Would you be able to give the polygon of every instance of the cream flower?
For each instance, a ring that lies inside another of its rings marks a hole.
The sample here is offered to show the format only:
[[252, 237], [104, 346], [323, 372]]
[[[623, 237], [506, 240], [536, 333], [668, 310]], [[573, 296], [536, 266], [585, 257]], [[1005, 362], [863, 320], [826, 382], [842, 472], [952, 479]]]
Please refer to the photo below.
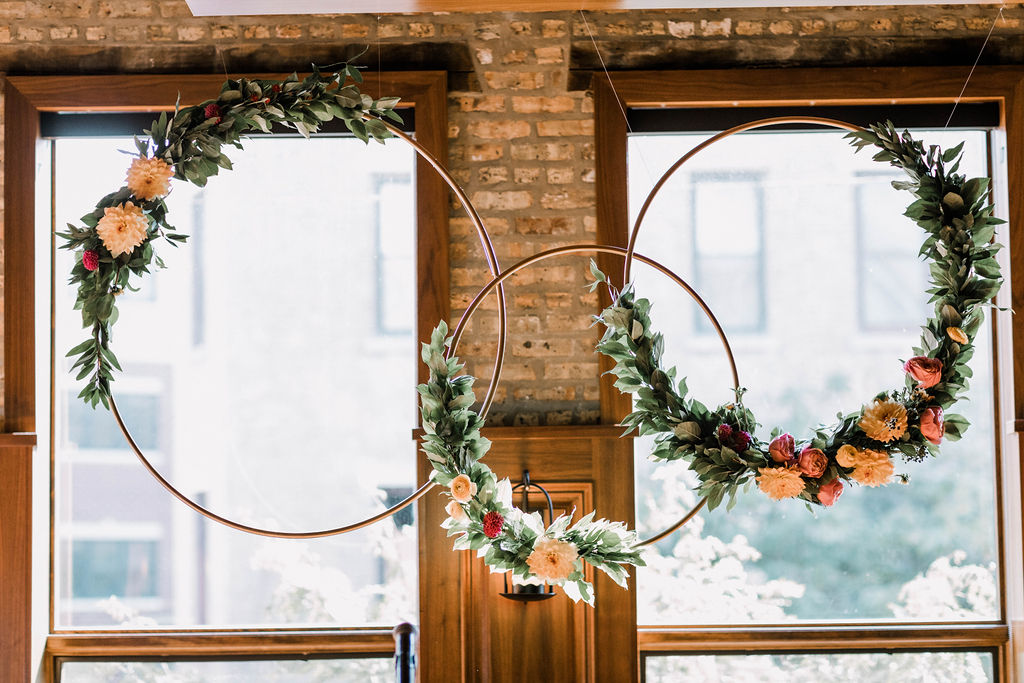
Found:
[[467, 503], [477, 494], [477, 484], [471, 481], [467, 474], [461, 474], [451, 481], [450, 488], [452, 498], [459, 503]]
[[446, 506], [446, 511], [453, 521], [461, 524], [469, 521], [469, 517], [460, 503], [452, 499]]
[[867, 450], [862, 452], [856, 467], [850, 476], [860, 484], [870, 487], [875, 487], [887, 484], [891, 479], [894, 469], [891, 459], [886, 453], [879, 451]]
[[536, 541], [533, 551], [527, 559], [527, 563], [533, 573], [541, 579], [554, 582], [563, 581], [573, 572], [575, 561], [578, 557], [577, 549], [574, 544], [543, 536]]
[[907, 428], [907, 411], [903, 405], [889, 399], [876, 400], [869, 406], [864, 409], [863, 416], [857, 425], [872, 439], [885, 443], [900, 438], [905, 432]]
[[766, 467], [757, 469], [760, 475], [757, 479], [757, 485], [768, 497], [774, 500], [796, 497], [804, 490], [805, 484], [798, 469], [794, 467]]
[[161, 159], [155, 158], [140, 157], [133, 160], [126, 177], [126, 185], [135, 197], [141, 200], [146, 201], [168, 194], [170, 190], [170, 179], [174, 173], [172, 168]]
[[135, 206], [131, 201], [115, 207], [109, 207], [104, 210], [104, 216], [97, 222], [96, 231], [106, 249], [115, 257], [123, 253], [130, 253], [145, 240], [149, 224], [140, 207]]

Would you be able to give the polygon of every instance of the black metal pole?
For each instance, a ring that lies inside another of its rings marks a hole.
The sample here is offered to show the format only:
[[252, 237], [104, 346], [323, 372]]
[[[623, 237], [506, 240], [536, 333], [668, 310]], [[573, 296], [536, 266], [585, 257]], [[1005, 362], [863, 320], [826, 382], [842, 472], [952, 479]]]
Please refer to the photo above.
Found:
[[393, 634], [395, 641], [395, 654], [394, 659], [395, 663], [396, 683], [414, 683], [416, 664], [415, 660], [416, 640], [417, 629], [411, 624], [406, 622], [400, 624], [393, 629]]

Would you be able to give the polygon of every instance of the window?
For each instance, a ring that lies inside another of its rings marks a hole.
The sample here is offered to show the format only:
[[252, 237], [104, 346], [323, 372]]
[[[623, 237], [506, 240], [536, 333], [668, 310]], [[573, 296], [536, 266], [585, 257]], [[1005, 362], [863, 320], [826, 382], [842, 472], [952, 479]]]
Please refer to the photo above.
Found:
[[[397, 492], [416, 488], [413, 388], [418, 374], [413, 334], [445, 315], [444, 287], [414, 275], [445, 242], [445, 217], [422, 210], [443, 196], [444, 186], [435, 175], [421, 179], [414, 150], [401, 142], [370, 148], [353, 139], [327, 135], [310, 141], [284, 136], [251, 140], [232, 156], [236, 170], [215, 180], [209, 192], [178, 183], [168, 200], [176, 227], [198, 238], [198, 249], [160, 250], [170, 267], [147, 284], [152, 295], [123, 299], [117, 351], [125, 370], [115, 393], [121, 414], [137, 441], [163, 475], [203, 505], [229, 517], [278, 530], [328, 528], [363, 518]], [[417, 530], [412, 507], [397, 526], [393, 519], [359, 535], [297, 543], [244, 535], [213, 525], [177, 503], [142, 470], [108, 414], [81, 405], [59, 349], [82, 334], [63, 283], [68, 252], [57, 252], [51, 277], [49, 229], [43, 227], [37, 239], [42, 293], [54, 292], [53, 591], [48, 655], [69, 680], [105, 680], [116, 668], [124, 676], [157, 674], [130, 660], [162, 655], [179, 636], [160, 629], [220, 629], [242, 653], [267, 652], [260, 638], [280, 641], [280, 628], [300, 629], [261, 671], [233, 667], [238, 680], [352, 675], [367, 669], [356, 662], [318, 660], [304, 667], [285, 661], [308, 654], [386, 656], [393, 647], [389, 629], [400, 620], [418, 621], [415, 584]], [[101, 138], [53, 134], [44, 123], [36, 186], [51, 192], [55, 224], [76, 220], [97, 198], [121, 181], [131, 137], [108, 127]], [[382, 216], [390, 222], [384, 252], [408, 275], [390, 279], [389, 296], [406, 302], [392, 317], [402, 338], [382, 349], [345, 332], [375, 329], [357, 324], [360, 314], [373, 320], [381, 234], [374, 226]], [[436, 117], [415, 134], [435, 154], [444, 142], [444, 119], [435, 112], [444, 79], [407, 73], [379, 84]], [[172, 107], [182, 78], [145, 77], [150, 90], [90, 83], [95, 109]], [[75, 632], [88, 632], [92, 648], [104, 648], [109, 634], [124, 629], [155, 630], [152, 641], [112, 656], [123, 664], [96, 664], [77, 656]], [[404, 430], [373, 430], [374, 417], [357, 411], [382, 402], [407, 406]], [[159, 667], [186, 676], [221, 675], [225, 665], [167, 662]], [[373, 172], [339, 178], [332, 157], [356, 158]], [[373, 451], [384, 457], [364, 468], [336, 467], [340, 459]], [[199, 93], [216, 92], [220, 77], [187, 83]], [[50, 110], [73, 110], [84, 103], [58, 95]], [[330, 210], [336, 204], [302, 200], [319, 196], [347, 204], [346, 218]], [[296, 166], [284, 177], [266, 172], [286, 159]], [[355, 415], [359, 430], [338, 422], [338, 414]], [[49, 347], [47, 323], [37, 336]], [[360, 630], [338, 639], [338, 627]], [[316, 629], [331, 628], [331, 642]], [[373, 362], [353, 362], [370, 352]]]
[[[880, 491], [849, 489], [836, 506], [812, 516], [797, 506], [787, 509], [753, 493], [742, 498], [734, 511], [703, 513], [680, 533], [660, 543], [636, 577], [641, 673], [648, 680], [814, 680], [833, 675], [866, 679], [911, 670], [943, 680], [1002, 681], [1001, 661], [1007, 642], [1004, 629], [1008, 619], [1003, 581], [1020, 582], [1008, 565], [1020, 554], [1020, 538], [1000, 548], [1002, 488], [996, 343], [989, 337], [978, 341], [970, 401], [957, 407], [969, 414], [973, 426], [961, 443], [944, 443], [942, 457], [912, 469], [912, 486]], [[916, 262], [920, 238], [901, 214], [910, 199], [887, 186], [892, 175], [865, 156], [859, 160], [835, 132], [776, 130], [733, 136], [702, 150], [670, 180], [652, 206], [635, 248], [676, 270], [706, 298], [732, 340], [747, 403], [765, 426], [783, 425], [798, 437], [842, 408], [849, 411], [881, 389], [903, 383], [898, 358], [907, 356], [926, 315], [926, 270]], [[771, 75], [726, 73], [616, 74], [610, 77], [631, 121], [628, 130], [606, 81], [595, 77], [597, 125], [608, 139], [630, 139], [623, 153], [606, 154], [598, 178], [629, 180], [632, 213], [667, 166], [722, 126], [718, 109], [702, 114], [693, 105], [727, 107], [733, 124], [786, 113], [837, 90], [823, 73], [808, 79], [815, 87], [774, 84]], [[758, 225], [764, 228], [761, 288], [742, 281], [760, 274], [756, 262], [729, 266], [747, 272], [718, 274], [733, 299], [719, 295], [703, 281], [700, 260], [714, 262], [715, 254], [687, 253], [680, 215], [699, 211], [700, 195], [684, 189], [698, 178], [735, 173], [737, 160], [759, 173], [765, 195], [723, 192], [705, 222], [733, 228], [733, 216], [746, 213], [746, 226], [721, 241], [739, 259]], [[652, 324], [666, 335], [666, 356], [700, 399], [715, 404], [729, 399], [731, 380], [721, 349], [686, 333], [698, 307], [646, 268], [634, 266], [638, 292], [653, 301]], [[696, 501], [685, 463], [652, 465], [637, 459], [637, 527], [650, 535], [678, 520]], [[990, 161], [1003, 155], [998, 116], [988, 122], [954, 123], [952, 130], [918, 131], [918, 136], [947, 148], [968, 137], [964, 170], [970, 175], [990, 175]], [[624, 243], [628, 222], [624, 209], [606, 210], [598, 238]], [[762, 336], [750, 337], [734, 310], [763, 301], [767, 319]], [[721, 102], [709, 102], [700, 83], [717, 82]], [[925, 641], [907, 639], [915, 622], [928, 622]], [[860, 80], [853, 77], [842, 92], [847, 103], [857, 94]], [[848, 120], [852, 117], [810, 108], [798, 113]], [[756, 107], [761, 100], [781, 103], [772, 113]], [[638, 457], [650, 451], [647, 439], [636, 439]], [[1002, 316], [993, 325], [994, 339], [1009, 321]], [[811, 654], [830, 641], [835, 654]], [[901, 86], [898, 78], [889, 89], [895, 102]], [[695, 127], [665, 125], [674, 117]], [[604, 186], [597, 197], [615, 196], [616, 191]], [[952, 105], [943, 104], [940, 130]], [[905, 645], [928, 653], [899, 652]], [[730, 652], [700, 657], [701, 650]]]

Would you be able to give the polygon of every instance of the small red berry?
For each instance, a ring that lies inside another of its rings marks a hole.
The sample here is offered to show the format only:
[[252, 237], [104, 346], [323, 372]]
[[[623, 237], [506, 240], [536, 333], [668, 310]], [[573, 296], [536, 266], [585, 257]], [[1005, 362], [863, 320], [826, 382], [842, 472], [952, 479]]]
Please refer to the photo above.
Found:
[[94, 271], [98, 269], [99, 263], [98, 253], [93, 250], [85, 250], [82, 255], [82, 262], [87, 271]]
[[254, 102], [259, 101], [260, 99], [259, 95], [255, 94], [253, 94], [252, 96], [251, 94], [250, 100]]
[[504, 523], [504, 518], [498, 511], [490, 511], [484, 516], [483, 523], [483, 530], [485, 535], [490, 538], [495, 538], [501, 533]]

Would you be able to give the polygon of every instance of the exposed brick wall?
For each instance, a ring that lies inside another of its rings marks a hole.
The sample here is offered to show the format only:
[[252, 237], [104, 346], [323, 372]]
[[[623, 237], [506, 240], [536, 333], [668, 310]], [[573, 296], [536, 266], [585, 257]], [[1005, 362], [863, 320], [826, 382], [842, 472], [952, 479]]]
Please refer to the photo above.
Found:
[[[450, 167], [486, 220], [503, 265], [557, 245], [593, 241], [595, 233], [593, 108], [584, 71], [601, 68], [696, 68], [763, 65], [972, 63], [997, 13], [998, 6], [968, 6], [696, 10], [581, 13], [300, 16], [225, 18], [192, 18], [183, 0], [0, 1], [0, 71], [18, 73], [205, 72], [300, 69], [311, 61], [326, 63], [371, 46], [363, 63], [384, 68], [437, 68], [450, 70]], [[584, 290], [586, 258], [565, 257], [532, 267], [509, 281], [510, 329], [504, 378], [493, 415], [496, 422], [523, 424], [589, 423], [597, 420], [597, 359], [591, 348], [597, 332], [587, 327], [597, 300]], [[475, 235], [463, 214], [453, 208], [451, 256], [452, 303], [456, 316], [488, 278]], [[1024, 7], [1007, 4], [982, 63], [1024, 63]], [[493, 300], [476, 319], [461, 351], [475, 374], [489, 376], [495, 324]]]

